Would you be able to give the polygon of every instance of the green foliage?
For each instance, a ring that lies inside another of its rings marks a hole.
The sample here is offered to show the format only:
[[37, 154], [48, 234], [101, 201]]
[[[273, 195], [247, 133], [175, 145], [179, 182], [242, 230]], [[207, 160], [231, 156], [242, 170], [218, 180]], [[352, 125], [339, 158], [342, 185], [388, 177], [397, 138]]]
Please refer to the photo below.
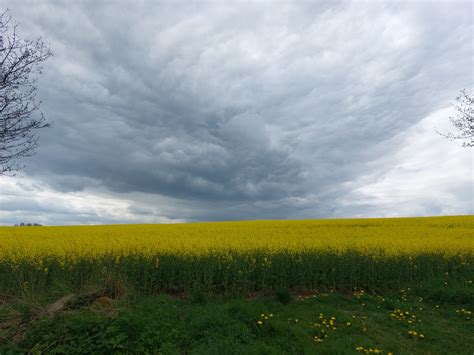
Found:
[[118, 263], [113, 255], [95, 259], [84, 259], [63, 265], [57, 260], [52, 258], [45, 260], [40, 269], [36, 264], [25, 261], [15, 265], [0, 261], [0, 293], [27, 294], [36, 294], [47, 291], [63, 294], [80, 290], [89, 285], [97, 285], [108, 290], [111, 295], [125, 294], [127, 289], [132, 289], [142, 293], [189, 293], [198, 285], [204, 292], [223, 293], [230, 294], [234, 293], [263, 292], [285, 289], [300, 291], [319, 289], [336, 289], [342, 291], [349, 291], [356, 288], [362, 288], [373, 291], [384, 291], [426, 285], [439, 284], [444, 288], [444, 282], [462, 284], [473, 280], [474, 270], [474, 255], [452, 256], [426, 253], [413, 256], [392, 256], [381, 253], [370, 256], [355, 251], [342, 253], [313, 251], [292, 253], [282, 251], [269, 255], [262, 250], [244, 253], [235, 252], [226, 254], [212, 253], [205, 255], [160, 255], [158, 265], [154, 260], [142, 255], [124, 256]]
[[287, 304], [291, 302], [292, 301], [292, 297], [288, 289], [285, 289], [281, 288], [276, 290], [275, 297], [277, 301], [283, 304]]
[[207, 299], [207, 294], [206, 296], [205, 289], [200, 284], [196, 282], [190, 292], [190, 299], [192, 303], [200, 304], [204, 304], [205, 303]]
[[[53, 320], [42, 317], [29, 323], [21, 341], [13, 340], [13, 334], [4, 334], [0, 338], [0, 353], [95, 354], [184, 354], [335, 354], [356, 353], [356, 347], [378, 349], [384, 353], [405, 354], [447, 353], [470, 354], [474, 348], [474, 323], [466, 311], [458, 313], [459, 309], [472, 308], [473, 302], [469, 306], [448, 302], [434, 302], [420, 298], [413, 291], [404, 289], [394, 293], [375, 294], [359, 291], [351, 293], [328, 292], [295, 297], [293, 302], [285, 304], [269, 298], [260, 298], [252, 300], [221, 298], [207, 299], [206, 304], [164, 296], [135, 296], [114, 315], [99, 313], [88, 307], [63, 314]], [[416, 338], [409, 334], [414, 329], [424, 338]], [[407, 316], [393, 317], [396, 309]], [[1, 312], [7, 306], [0, 306]]]

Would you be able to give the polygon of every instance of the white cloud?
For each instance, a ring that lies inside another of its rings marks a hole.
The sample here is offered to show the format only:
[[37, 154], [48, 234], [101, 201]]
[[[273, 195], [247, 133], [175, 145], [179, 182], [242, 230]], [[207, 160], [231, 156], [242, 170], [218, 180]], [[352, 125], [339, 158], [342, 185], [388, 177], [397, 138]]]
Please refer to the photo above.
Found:
[[[399, 146], [399, 150], [390, 155], [382, 157], [373, 163], [383, 167], [378, 169], [376, 173], [372, 172], [347, 185], [357, 187], [340, 202], [344, 205], [353, 209], [355, 216], [412, 216], [474, 214], [474, 151], [461, 147], [459, 142], [449, 140], [437, 134], [435, 130], [446, 133], [453, 129], [448, 118], [456, 112], [451, 108], [444, 108], [436, 111], [408, 130], [401, 132], [391, 140]], [[356, 206], [360, 207], [361, 211], [357, 214]]]
[[118, 223], [170, 223], [183, 221], [178, 219], [174, 220], [159, 215], [156, 210], [148, 208], [137, 209], [131, 200], [105, 194], [98, 191], [58, 192], [45, 185], [27, 177], [20, 178], [2, 177], [0, 181], [0, 225], [10, 225], [20, 223], [37, 223], [48, 225], [91, 224]]

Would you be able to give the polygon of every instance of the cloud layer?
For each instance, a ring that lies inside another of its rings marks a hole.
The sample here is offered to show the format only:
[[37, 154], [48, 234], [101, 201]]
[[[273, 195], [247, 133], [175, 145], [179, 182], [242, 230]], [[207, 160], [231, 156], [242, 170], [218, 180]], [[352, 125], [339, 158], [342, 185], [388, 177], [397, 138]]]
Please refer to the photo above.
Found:
[[[444, 122], [439, 110], [447, 107], [460, 89], [472, 87], [473, 50], [471, 36], [474, 27], [471, 2], [443, 3], [380, 2], [294, 3], [205, 3], [177, 4], [142, 1], [132, 5], [126, 2], [62, 2], [6, 1], [24, 36], [40, 36], [51, 45], [55, 57], [48, 62], [39, 84], [45, 115], [55, 124], [41, 133], [41, 146], [33, 160], [29, 160], [23, 183], [1, 178], [0, 223], [10, 223], [26, 216], [48, 223], [101, 223], [131, 221], [213, 220], [251, 218], [307, 218], [367, 215], [424, 215], [446, 213], [474, 213], [472, 206], [463, 202], [456, 210], [450, 207], [473, 192], [464, 174], [473, 168], [469, 155], [454, 143], [443, 141], [426, 122]], [[438, 178], [439, 171], [424, 159], [436, 161], [440, 148], [449, 150], [451, 176], [443, 181]], [[426, 185], [446, 192], [434, 201], [431, 188], [419, 189], [412, 181], [432, 181]], [[43, 209], [49, 198], [58, 201], [58, 212]], [[74, 206], [97, 206], [85, 217]], [[394, 160], [403, 168], [394, 171]], [[70, 206], [63, 201], [72, 196]]]

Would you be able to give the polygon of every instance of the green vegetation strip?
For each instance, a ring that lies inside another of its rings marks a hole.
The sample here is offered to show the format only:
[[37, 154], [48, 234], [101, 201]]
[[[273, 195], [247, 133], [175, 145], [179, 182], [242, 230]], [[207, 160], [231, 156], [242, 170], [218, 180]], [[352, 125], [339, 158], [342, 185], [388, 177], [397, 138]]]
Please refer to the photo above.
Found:
[[436, 285], [445, 283], [468, 286], [468, 282], [474, 278], [474, 255], [447, 256], [427, 253], [410, 256], [389, 256], [377, 251], [369, 255], [354, 252], [281, 252], [269, 254], [262, 251], [241, 253], [215, 253], [203, 256], [189, 255], [154, 255], [150, 256], [134, 255], [118, 258], [113, 255], [94, 259], [83, 258], [70, 262], [53, 258], [42, 260], [40, 264], [31, 262], [27, 260], [15, 263], [0, 261], [0, 294], [47, 293], [59, 295], [79, 290], [91, 284], [103, 284], [111, 280], [119, 280], [128, 286], [143, 293], [173, 293], [190, 291], [196, 283], [210, 291], [221, 293], [273, 291], [282, 288], [300, 291], [331, 288], [343, 291], [351, 291], [356, 288], [372, 291], [384, 291], [432, 284]]
[[[396, 354], [471, 354], [474, 350], [474, 325], [472, 317], [472, 298], [459, 302], [456, 289], [431, 290], [428, 300], [409, 288], [390, 293], [370, 294], [360, 290], [349, 293], [331, 291], [291, 296], [285, 291], [278, 292], [276, 297], [240, 298], [211, 295], [199, 289], [193, 290], [185, 300], [168, 296], [130, 294], [120, 299], [107, 298], [65, 309], [52, 320], [46, 316], [34, 317], [39, 301], [13, 300], [0, 303], [0, 320], [11, 325], [0, 327], [0, 353], [69, 354], [127, 354], [131, 353], [168, 354], [347, 354], [365, 353]], [[13, 315], [25, 321], [7, 323]]]

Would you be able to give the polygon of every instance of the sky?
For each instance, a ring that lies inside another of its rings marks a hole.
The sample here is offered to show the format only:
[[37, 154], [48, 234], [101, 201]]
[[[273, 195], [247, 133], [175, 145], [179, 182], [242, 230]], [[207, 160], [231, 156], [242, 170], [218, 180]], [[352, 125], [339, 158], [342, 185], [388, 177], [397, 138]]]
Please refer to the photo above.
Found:
[[161, 223], [253, 219], [302, 219], [416, 216], [474, 214], [474, 153], [457, 142], [450, 141], [436, 133], [453, 131], [448, 117], [455, 114], [451, 105], [461, 89], [474, 90], [473, 2], [392, 1], [270, 2], [235, 1], [179, 2], [139, 1], [48, 1], [2, 0], [0, 7], [7, 9], [19, 25], [19, 34], [27, 40], [40, 36], [55, 54], [46, 64], [37, 86], [43, 113], [52, 126], [41, 130], [37, 155], [22, 161], [26, 166], [19, 177], [0, 177], [0, 224], [35, 223], [50, 225], [129, 223]]

